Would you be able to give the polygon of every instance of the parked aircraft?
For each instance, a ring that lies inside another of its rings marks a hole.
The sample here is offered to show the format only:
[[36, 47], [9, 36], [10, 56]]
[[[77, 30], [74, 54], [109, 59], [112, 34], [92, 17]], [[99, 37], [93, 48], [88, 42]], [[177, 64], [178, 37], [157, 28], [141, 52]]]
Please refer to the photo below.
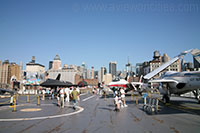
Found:
[[12, 95], [16, 92], [13, 90], [12, 90], [0, 88], [0, 95], [5, 95], [3, 94], [8, 93]]
[[[140, 92], [144, 90], [149, 88], [151, 82], [152, 83], [160, 83], [162, 84], [162, 88], [160, 85], [160, 91], [162, 95], [163, 93], [163, 99], [165, 102], [169, 102], [169, 95], [172, 94], [180, 94], [178, 95], [192, 91], [195, 95], [197, 99], [198, 98], [200, 104], [199, 92], [200, 86], [200, 72], [196, 71], [190, 72], [180, 72], [168, 71], [164, 73], [161, 77], [161, 79], [156, 79], [152, 80], [149, 79], [151, 79], [156, 75], [165, 69], [176, 61], [181, 58], [188, 53], [192, 53], [194, 49], [190, 49], [192, 50], [185, 51], [180, 54], [164, 64], [150, 73], [146, 75], [145, 75], [143, 79], [147, 80], [150, 80], [149, 82], [148, 83], [138, 82], [131, 82], [132, 85]], [[196, 48], [195, 50], [197, 50]]]
[[40, 86], [47, 87], [56, 87], [54, 88], [59, 87], [69, 87], [73, 85], [71, 84], [73, 83], [69, 82], [65, 81], [67, 82], [61, 81], [60, 82], [61, 74], [58, 74], [57, 78], [55, 79], [47, 79], [47, 80], [40, 84]]
[[109, 83], [108, 86], [111, 87], [126, 87], [126, 86], [129, 82], [123, 79], [118, 80], [120, 81], [114, 81]]
[[193, 91], [193, 92], [196, 96], [198, 99], [200, 104], [199, 94], [198, 89], [200, 89], [200, 73], [199, 71], [185, 72], [178, 72], [168, 71], [159, 79], [150, 80], [149, 83], [162, 83], [162, 85], [160, 85], [159, 90], [164, 96], [163, 97], [164, 102], [169, 102], [169, 95], [172, 94], [179, 94], [177, 95], [183, 94], [188, 92]]
[[153, 71], [149, 73], [143, 77], [143, 76], [140, 77], [140, 81], [138, 82], [131, 82], [132, 85], [135, 89], [136, 90], [140, 92], [144, 91], [143, 90], [148, 88], [149, 86], [150, 85], [146, 82], [147, 83], [142, 82], [142, 80], [149, 80], [162, 71], [175, 62], [181, 58], [183, 58], [181, 57], [185, 55], [190, 52], [192, 51], [190, 50], [186, 51], [185, 51], [180, 54], [167, 62], [162, 65]]

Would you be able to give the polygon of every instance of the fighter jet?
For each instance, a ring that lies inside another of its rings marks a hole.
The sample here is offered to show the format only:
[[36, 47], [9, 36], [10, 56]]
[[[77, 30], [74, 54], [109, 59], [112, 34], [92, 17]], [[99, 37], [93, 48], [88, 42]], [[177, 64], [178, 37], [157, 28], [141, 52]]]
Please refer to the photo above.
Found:
[[57, 78], [55, 79], [47, 79], [47, 80], [40, 84], [40, 86], [47, 87], [68, 87], [72, 86], [72, 83], [70, 82], [65, 81], [64, 83], [64, 81], [60, 81], [61, 75], [62, 74], [58, 74]]

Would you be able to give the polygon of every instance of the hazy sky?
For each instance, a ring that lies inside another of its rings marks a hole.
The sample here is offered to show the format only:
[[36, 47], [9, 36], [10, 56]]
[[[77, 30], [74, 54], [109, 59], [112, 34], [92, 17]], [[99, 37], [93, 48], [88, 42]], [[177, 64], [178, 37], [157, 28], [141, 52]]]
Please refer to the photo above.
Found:
[[[118, 69], [122, 70], [127, 62], [128, 56], [131, 63], [134, 64], [151, 60], [153, 55], [153, 51], [159, 50], [161, 54], [166, 53], [171, 57], [178, 55], [182, 51], [194, 48], [200, 49], [200, 0], [0, 0], [0, 60], [8, 59], [12, 62], [18, 63], [22, 60], [24, 64], [31, 60], [32, 56], [36, 56], [36, 62], [43, 64], [48, 68], [48, 62], [54, 58], [58, 53], [63, 64], [70, 64], [81, 65], [84, 61], [89, 68], [93, 65], [97, 71], [102, 66], [108, 67], [109, 61], [117, 61], [118, 65]], [[187, 55], [186, 60], [192, 61], [192, 57]]]

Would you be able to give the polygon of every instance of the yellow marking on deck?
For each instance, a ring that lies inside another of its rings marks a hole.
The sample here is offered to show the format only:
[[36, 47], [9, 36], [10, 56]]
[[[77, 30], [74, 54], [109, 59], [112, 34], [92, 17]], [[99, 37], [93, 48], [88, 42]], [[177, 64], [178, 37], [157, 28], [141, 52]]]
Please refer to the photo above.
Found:
[[178, 108], [183, 109], [189, 109], [196, 110], [200, 110], [200, 107], [194, 107], [184, 106], [180, 105], [182, 106], [177, 106]]
[[29, 108], [25, 109], [22, 109], [19, 111], [24, 112], [32, 112], [41, 111], [43, 109], [39, 108]]
[[192, 110], [200, 110], [200, 107], [193, 107], [189, 106], [177, 105], [173, 104], [169, 104], [165, 106], [167, 106], [175, 109], [179, 109]]

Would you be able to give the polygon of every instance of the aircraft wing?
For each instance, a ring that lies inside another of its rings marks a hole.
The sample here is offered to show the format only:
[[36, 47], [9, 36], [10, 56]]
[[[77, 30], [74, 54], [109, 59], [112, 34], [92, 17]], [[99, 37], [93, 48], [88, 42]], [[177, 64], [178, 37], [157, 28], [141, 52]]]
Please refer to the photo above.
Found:
[[156, 75], [160, 72], [162, 71], [169, 66], [175, 62], [179, 59], [179, 56], [178, 56], [174, 58], [168, 62], [162, 65], [161, 66], [150, 73], [144, 76], [144, 79], [148, 79], [148, 80], [155, 76]]
[[127, 80], [121, 79], [120, 81], [115, 82], [111, 82], [107, 85], [109, 86], [118, 87], [124, 87], [130, 82], [125, 81]]
[[136, 85], [142, 85], [144, 83], [140, 82], [131, 82], [131, 84]]
[[144, 80], [145, 79], [149, 80], [150, 79], [162, 71], [175, 62], [179, 59], [184, 55], [192, 51], [193, 50], [187, 50], [189, 51], [185, 51], [180, 54], [169, 61], [159, 67], [153, 71], [148, 74], [144, 76]]
[[7, 89], [0, 88], [0, 94], [2, 94], [2, 95], [6, 93], [6, 92], [12, 94], [16, 93], [15, 92], [15, 91]]
[[157, 79], [153, 80], [150, 80], [149, 83], [178, 83], [176, 84], [180, 83], [176, 80], [172, 79]]

